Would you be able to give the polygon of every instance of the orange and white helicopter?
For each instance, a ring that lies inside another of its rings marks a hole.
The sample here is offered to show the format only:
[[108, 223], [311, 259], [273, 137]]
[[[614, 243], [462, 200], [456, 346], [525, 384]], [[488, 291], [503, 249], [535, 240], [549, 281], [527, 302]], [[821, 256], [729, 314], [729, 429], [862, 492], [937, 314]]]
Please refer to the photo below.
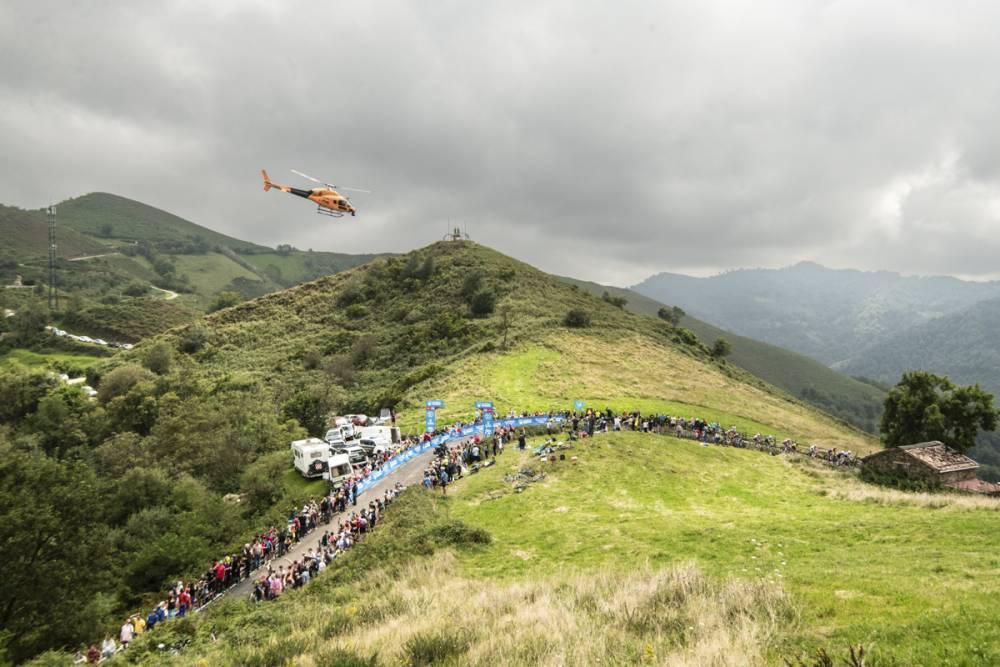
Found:
[[[262, 170], [264, 192], [268, 191], [273, 187], [282, 191], [311, 200], [317, 204], [317, 213], [337, 217], [341, 217], [347, 213], [353, 216], [356, 214], [356, 209], [350, 202], [350, 198], [337, 192], [338, 186], [320, 181], [308, 175], [293, 169], [292, 173], [324, 186], [307, 189], [294, 188], [290, 186], [272, 183], [266, 171]], [[370, 191], [357, 188], [341, 187], [338, 189], [369, 193]]]

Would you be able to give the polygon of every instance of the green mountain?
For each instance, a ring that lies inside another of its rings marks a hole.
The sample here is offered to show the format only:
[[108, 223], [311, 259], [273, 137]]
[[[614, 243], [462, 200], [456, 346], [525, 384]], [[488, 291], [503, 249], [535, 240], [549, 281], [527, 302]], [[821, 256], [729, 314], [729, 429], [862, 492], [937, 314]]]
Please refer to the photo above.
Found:
[[[728, 358], [731, 362], [796, 397], [870, 432], [875, 432], [886, 394], [882, 389], [837, 372], [810, 358], [778, 347], [729, 332], [686, 314], [681, 317], [679, 325], [692, 331], [702, 343], [709, 346], [717, 339], [728, 341], [732, 351]], [[628, 289], [600, 285], [596, 283], [568, 278], [563, 279], [599, 296], [606, 292], [612, 296], [626, 300], [625, 308], [633, 312], [656, 317], [665, 304]]]
[[829, 269], [813, 263], [804, 262], [794, 266], [776, 270], [754, 269], [732, 271], [706, 278], [663, 273], [651, 277], [631, 289], [663, 303], [675, 304], [695, 316], [737, 333], [807, 355], [828, 365], [847, 362], [865, 350], [931, 320], [959, 312], [977, 302], [1000, 295], [1000, 283], [967, 282], [948, 277], [905, 277], [895, 273]]
[[[9, 569], [5, 584], [9, 656], [21, 661], [41, 650], [93, 640], [131, 611], [145, 610], [167, 583], [202, 573], [213, 558], [287, 518], [287, 509], [322, 491], [322, 484], [303, 484], [289, 468], [288, 440], [323, 431], [326, 415], [394, 406], [404, 431], [420, 431], [425, 399], [442, 399], [439, 422], [469, 418], [476, 400], [493, 400], [500, 412], [568, 408], [578, 399], [597, 409], [660, 411], [860, 452], [878, 447], [876, 441], [709, 353], [683, 329], [615, 306], [556, 277], [471, 242], [441, 242], [400, 257], [388, 257], [224, 309], [159, 335], [90, 368], [97, 403], [25, 374], [0, 376], [0, 480], [18, 480], [0, 488], [0, 530]], [[192, 642], [168, 659], [178, 664], [514, 664], [782, 664], [825, 648], [840, 659], [850, 645], [863, 644], [878, 664], [927, 664], [997, 659], [996, 586], [990, 559], [1000, 544], [1000, 517], [994, 501], [914, 495], [863, 485], [855, 476], [803, 460], [635, 433], [620, 433], [576, 442], [565, 460], [545, 463], [510, 448], [496, 465], [453, 485], [446, 498], [413, 488], [393, 506], [380, 528], [307, 587], [266, 605], [228, 599], [189, 619], [158, 628], [127, 649], [130, 664], [162, 664], [161, 643]], [[516, 494], [505, 476], [544, 466], [545, 479]], [[32, 555], [40, 538], [48, 586], [39, 588]], [[88, 563], [86, 578], [76, 575], [80, 559]], [[63, 591], [55, 609], [49, 586]]]
[[92, 193], [61, 202], [57, 208], [59, 224], [91, 237], [118, 240], [187, 244], [200, 242], [208, 246], [222, 246], [235, 251], [271, 250], [263, 246], [231, 237], [194, 223], [168, 212], [124, 197], [107, 193]]
[[[378, 255], [301, 251], [286, 245], [275, 249], [230, 237], [143, 203], [107, 193], [93, 193], [57, 204], [57, 244], [60, 260], [57, 267], [57, 283], [63, 304], [73, 310], [58, 315], [56, 322], [78, 333], [130, 342], [181, 323], [214, 306], [222, 293], [234, 293], [240, 298], [251, 298], [368, 262]], [[46, 214], [0, 205], [0, 235], [5, 240], [0, 250], [0, 282], [8, 283], [18, 274], [29, 284], [48, 283]], [[128, 302], [147, 295], [170, 303]]]
[[[0, 260], [9, 263], [48, 257], [48, 231], [46, 214], [40, 211], [30, 211], [0, 204]], [[69, 229], [59, 229], [57, 240], [58, 256], [62, 258], [105, 252], [106, 246], [77, 231]], [[9, 266], [3, 269], [7, 274]]]

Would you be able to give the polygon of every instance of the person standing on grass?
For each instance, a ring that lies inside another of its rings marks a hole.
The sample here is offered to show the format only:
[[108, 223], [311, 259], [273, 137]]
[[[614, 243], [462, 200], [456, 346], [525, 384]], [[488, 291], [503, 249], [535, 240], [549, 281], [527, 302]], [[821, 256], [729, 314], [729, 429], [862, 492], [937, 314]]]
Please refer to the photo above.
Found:
[[439, 473], [439, 478], [440, 486], [442, 491], [442, 495], [446, 495], [446, 488], [449, 481], [449, 477], [446, 468], [442, 467]]
[[526, 433], [524, 428], [521, 428], [518, 435], [518, 450], [525, 450], [526, 446]]

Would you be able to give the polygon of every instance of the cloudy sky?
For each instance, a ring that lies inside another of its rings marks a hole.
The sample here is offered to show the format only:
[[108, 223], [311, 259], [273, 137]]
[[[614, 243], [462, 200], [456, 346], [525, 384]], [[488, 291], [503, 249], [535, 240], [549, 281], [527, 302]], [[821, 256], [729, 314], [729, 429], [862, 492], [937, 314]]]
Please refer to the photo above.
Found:
[[[440, 239], [450, 223], [467, 225], [472, 238], [554, 272], [628, 285], [661, 270], [704, 274], [731, 267], [788, 265], [804, 258], [833, 266], [986, 277], [1000, 272], [1000, 3], [899, 1], [605, 2], [235, 2], [60, 2], [0, 0], [0, 202], [33, 208], [91, 191], [109, 191], [153, 204], [220, 231], [257, 242], [345, 252], [402, 251]], [[359, 216], [336, 221], [313, 214], [309, 203], [259, 187], [262, 166], [276, 179], [306, 186], [289, 169], [374, 191], [353, 196]]]

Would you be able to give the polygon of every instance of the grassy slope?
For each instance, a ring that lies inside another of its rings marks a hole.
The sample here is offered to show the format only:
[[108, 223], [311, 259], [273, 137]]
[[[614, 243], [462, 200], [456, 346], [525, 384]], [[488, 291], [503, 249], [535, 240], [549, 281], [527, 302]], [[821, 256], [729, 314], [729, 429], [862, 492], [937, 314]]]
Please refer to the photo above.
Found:
[[59, 223], [91, 236], [100, 236], [102, 224], [112, 224], [111, 238], [118, 239], [157, 241], [186, 241], [197, 235], [211, 245], [220, 245], [232, 248], [264, 249], [258, 245], [219, 233], [186, 220], [163, 210], [123, 197], [106, 193], [92, 193], [60, 203], [59, 208]]
[[[855, 407], [851, 412], [851, 422], [857, 424], [872, 424], [885, 398], [885, 392], [830, 369], [821, 363], [803, 355], [766, 343], [734, 334], [690, 316], [684, 316], [680, 325], [692, 330], [707, 346], [720, 337], [732, 345], [731, 362], [797, 397], [808, 400], [802, 393], [811, 388], [828, 395], [838, 402]], [[634, 312], [655, 317], [664, 304], [631, 290], [600, 285], [592, 282], [566, 278], [570, 282], [598, 296], [605, 291], [628, 300], [626, 308]]]
[[257, 253], [245, 256], [244, 259], [264, 274], [269, 267], [280, 271], [280, 278], [283, 283], [289, 285], [318, 278], [322, 275], [334, 273], [352, 268], [373, 260], [382, 255], [358, 255], [324, 252], [293, 251], [288, 254], [268, 253]]
[[[445, 399], [445, 408], [440, 411], [440, 419], [466, 417], [476, 400], [493, 399], [501, 409], [535, 410], [540, 409], [572, 409], [573, 401], [579, 398], [595, 409], [662, 411], [686, 417], [701, 417], [753, 433], [758, 432], [857, 451], [869, 451], [877, 446], [873, 440], [803, 405], [744, 382], [683, 353], [636, 335], [605, 337], [559, 331], [508, 354], [479, 355], [463, 360], [419, 391], [421, 396]], [[403, 424], [418, 429], [412, 413], [404, 416]]]
[[[280, 602], [256, 605], [240, 600], [228, 600], [190, 624], [174, 624], [129, 649], [129, 661], [162, 665], [166, 659], [152, 645], [189, 636], [195, 643], [176, 658], [174, 664], [264, 665], [413, 664], [421, 653], [458, 664], [560, 665], [565, 664], [774, 665], [824, 646], [842, 663], [849, 644], [864, 644], [871, 665], [988, 665], [1000, 661], [1000, 630], [995, 622], [995, 598], [1000, 589], [1000, 501], [938, 498], [933, 511], [920, 496], [865, 487], [849, 475], [752, 451], [708, 447], [663, 436], [613, 433], [576, 446], [577, 463], [545, 464], [547, 478], [516, 495], [502, 477], [536, 461], [509, 449], [497, 464], [452, 486], [446, 499], [417, 490], [398, 503], [380, 530], [304, 590], [286, 593]], [[372, 658], [372, 662], [337, 662], [336, 657]], [[479, 544], [480, 530], [490, 533], [491, 543]]]
[[[785, 638], [787, 646], [806, 646], [829, 642], [838, 647], [859, 642], [897, 660], [894, 664], [996, 664], [1000, 657], [1000, 628], [992, 620], [1000, 587], [1000, 501], [986, 502], [981, 510], [947, 506], [933, 511], [927, 507], [854, 501], [833, 492], [863, 486], [850, 478], [750, 451], [708, 447], [667, 437], [626, 434], [598, 439], [577, 447], [578, 465], [557, 464], [556, 472], [523, 494], [510, 494], [501, 477], [524, 463], [514, 454], [458, 486], [455, 512], [461, 519], [490, 531], [496, 539], [491, 547], [461, 559], [466, 575], [505, 579], [534, 577], [546, 572], [569, 570], [599, 571], [609, 567], [619, 571], [692, 559], [711, 575], [755, 577], [784, 582], [801, 608], [802, 624]], [[486, 502], [487, 492], [506, 488], [509, 495]]]
[[[37, 211], [28, 211], [8, 206], [0, 205], [0, 237], [2, 241], [0, 252], [23, 259], [48, 257], [48, 235], [47, 220], [44, 213]], [[64, 227], [60, 217], [57, 232], [57, 249], [60, 257], [70, 257], [87, 254], [96, 254], [108, 251], [106, 246], [72, 229]]]
[[207, 299], [224, 289], [233, 279], [242, 278], [252, 281], [261, 281], [260, 277], [224, 255], [217, 253], [207, 253], [203, 255], [180, 255], [174, 256], [178, 274], [187, 274], [197, 294]]

